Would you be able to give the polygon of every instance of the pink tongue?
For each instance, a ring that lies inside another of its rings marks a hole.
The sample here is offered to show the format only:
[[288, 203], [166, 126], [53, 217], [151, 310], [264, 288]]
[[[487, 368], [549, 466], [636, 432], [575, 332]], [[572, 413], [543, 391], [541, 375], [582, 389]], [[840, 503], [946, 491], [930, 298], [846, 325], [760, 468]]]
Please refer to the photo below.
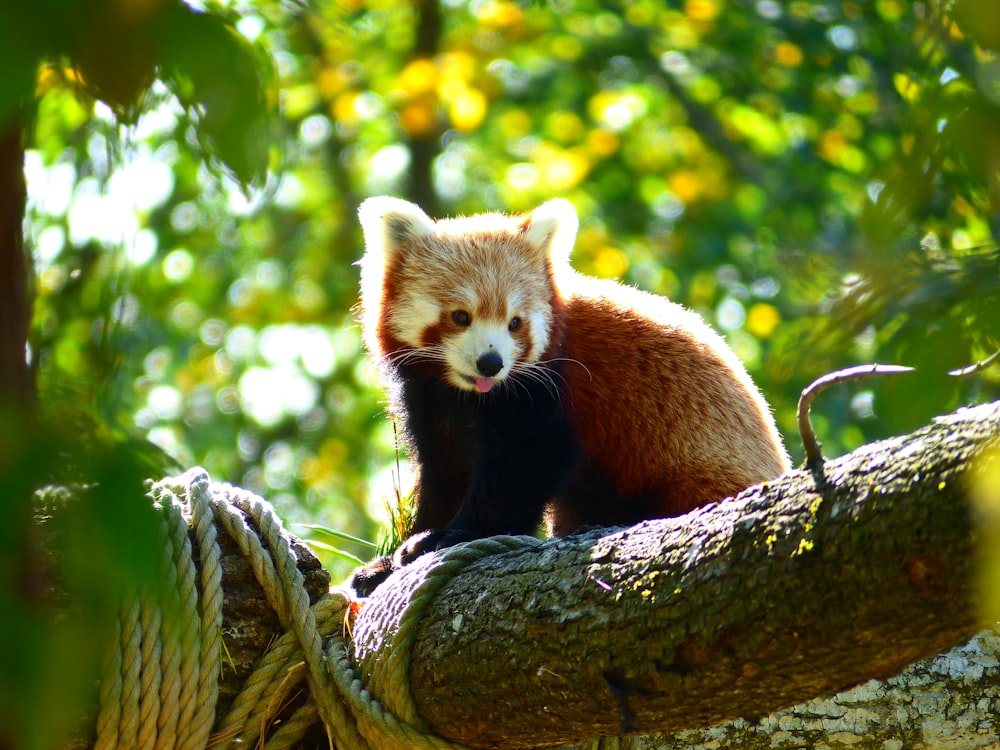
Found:
[[494, 384], [494, 382], [491, 378], [475, 377], [475, 384], [476, 388], [479, 392], [484, 393], [490, 391]]

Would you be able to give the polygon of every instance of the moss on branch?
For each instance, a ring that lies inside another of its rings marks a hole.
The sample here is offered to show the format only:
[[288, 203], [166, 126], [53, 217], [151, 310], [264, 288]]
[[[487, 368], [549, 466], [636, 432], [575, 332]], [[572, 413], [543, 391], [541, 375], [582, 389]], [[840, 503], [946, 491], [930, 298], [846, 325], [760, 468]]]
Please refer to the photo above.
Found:
[[[976, 555], [967, 481], [984, 447], [1000, 433], [1000, 404], [990, 404], [943, 417], [915, 433], [867, 446], [824, 464], [821, 471], [794, 471], [729, 500], [674, 519], [650, 521], [628, 529], [599, 531], [520, 548], [476, 561], [449, 580], [422, 613], [412, 648], [409, 687], [421, 719], [441, 735], [477, 747], [538, 747], [627, 732], [650, 733], [708, 726], [738, 717], [752, 718], [877, 677], [891, 676], [910, 663], [968, 640], [982, 625], [975, 610]], [[400, 572], [369, 601], [354, 626], [361, 671], [371, 674], [394, 640], [407, 598], [439, 565], [438, 555], [427, 555]]]

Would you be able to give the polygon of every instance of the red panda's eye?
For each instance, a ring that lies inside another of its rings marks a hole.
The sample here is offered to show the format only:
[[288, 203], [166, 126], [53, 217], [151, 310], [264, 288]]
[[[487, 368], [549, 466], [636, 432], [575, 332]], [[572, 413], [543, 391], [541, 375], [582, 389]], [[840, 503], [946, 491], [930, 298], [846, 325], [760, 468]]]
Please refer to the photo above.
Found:
[[521, 326], [522, 321], [520, 317], [514, 316], [516, 317], [512, 317], [508, 325], [508, 329], [510, 332], [514, 332], [518, 330]]
[[471, 316], [466, 310], [456, 310], [451, 315], [453, 322], [457, 325], [463, 327], [469, 326], [471, 323]]

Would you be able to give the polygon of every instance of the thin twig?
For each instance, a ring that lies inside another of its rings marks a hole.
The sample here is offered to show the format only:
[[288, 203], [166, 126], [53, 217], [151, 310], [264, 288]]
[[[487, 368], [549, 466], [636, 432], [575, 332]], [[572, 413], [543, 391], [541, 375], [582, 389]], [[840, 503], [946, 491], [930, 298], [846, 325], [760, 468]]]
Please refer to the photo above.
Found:
[[810, 420], [810, 408], [814, 397], [824, 390], [834, 385], [875, 375], [894, 374], [912, 372], [915, 368], [895, 365], [868, 364], [835, 371], [824, 375], [814, 381], [802, 392], [798, 404], [798, 425], [806, 459], [806, 466], [811, 469], [821, 467], [823, 462], [820, 443], [816, 439]]
[[987, 368], [1000, 358], [1000, 350], [998, 350], [986, 358], [962, 368], [948, 371], [948, 375], [956, 377], [965, 377], [979, 372]]

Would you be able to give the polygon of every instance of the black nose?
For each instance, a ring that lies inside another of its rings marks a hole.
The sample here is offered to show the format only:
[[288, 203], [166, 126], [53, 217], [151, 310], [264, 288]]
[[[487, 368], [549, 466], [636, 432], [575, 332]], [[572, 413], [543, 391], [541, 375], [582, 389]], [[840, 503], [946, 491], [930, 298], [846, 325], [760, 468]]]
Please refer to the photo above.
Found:
[[503, 361], [501, 356], [494, 351], [489, 351], [477, 358], [476, 365], [477, 369], [481, 375], [489, 377], [497, 374], [503, 368]]

